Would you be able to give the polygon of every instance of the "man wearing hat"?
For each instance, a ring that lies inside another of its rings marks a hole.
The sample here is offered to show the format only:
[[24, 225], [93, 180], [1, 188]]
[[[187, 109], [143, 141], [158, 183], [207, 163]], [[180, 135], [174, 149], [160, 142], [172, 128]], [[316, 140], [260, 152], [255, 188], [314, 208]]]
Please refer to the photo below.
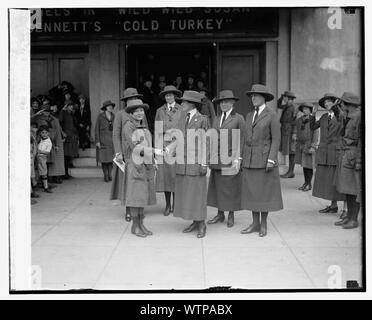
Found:
[[318, 144], [319, 130], [312, 130], [310, 126], [310, 120], [312, 116], [311, 114], [314, 106], [310, 103], [305, 102], [300, 105], [299, 110], [304, 114], [296, 120], [296, 132], [297, 136], [296, 151], [296, 155], [295, 162], [303, 167], [305, 182], [298, 190], [304, 191], [308, 191], [312, 189], [312, 183], [313, 172], [315, 161], [315, 154]]
[[[219, 96], [212, 101], [221, 109], [220, 115], [215, 118], [212, 128], [215, 129], [218, 135], [218, 145], [212, 144], [210, 162], [210, 167], [211, 171], [208, 188], [207, 205], [213, 207], [217, 208], [217, 215], [206, 223], [213, 224], [220, 222], [224, 222], [225, 218], [224, 212], [229, 211], [227, 223], [227, 227], [231, 228], [234, 224], [234, 211], [240, 210], [241, 206], [241, 174], [240, 170], [241, 154], [245, 131], [245, 122], [243, 116], [237, 113], [234, 108], [235, 102], [239, 100], [231, 90], [222, 90], [219, 94]], [[233, 136], [233, 130], [238, 130], [239, 134], [239, 141]], [[235, 172], [227, 172], [234, 167], [236, 168]], [[224, 154], [221, 150], [225, 150]]]
[[[159, 93], [159, 97], [166, 102], [164, 105], [157, 110], [155, 118], [155, 146], [160, 146], [167, 147], [174, 139], [171, 134], [174, 129], [178, 128], [178, 123], [181, 117], [182, 112], [182, 108], [175, 100], [176, 97], [180, 97], [182, 94], [174, 85], [167, 85], [162, 92]], [[167, 216], [174, 211], [174, 197], [176, 173], [175, 164], [172, 164], [164, 159], [163, 163], [159, 163], [156, 178], [156, 192], [164, 192], [166, 204], [164, 215]], [[171, 196], [173, 192], [173, 202], [171, 206]], [[165, 155], [166, 158], [171, 156], [169, 155]]]
[[97, 150], [97, 163], [101, 162], [102, 169], [104, 176], [104, 181], [108, 182], [112, 180], [112, 164], [114, 156], [113, 137], [113, 125], [115, 116], [113, 112], [115, 105], [111, 100], [106, 100], [103, 104], [101, 108], [102, 112], [98, 115], [96, 122], [95, 129], [95, 139]]
[[283, 110], [280, 118], [281, 128], [281, 139], [279, 151], [281, 152], [283, 156], [289, 155], [289, 165], [287, 173], [281, 175], [281, 178], [294, 178], [295, 154], [295, 150], [294, 146], [295, 142], [295, 125], [296, 117], [294, 104], [294, 100], [296, 97], [294, 93], [290, 91], [285, 91], [282, 96], [278, 101], [278, 108]]
[[[138, 93], [137, 89], [133, 88], [126, 88], [124, 91], [123, 96], [120, 100], [124, 102], [124, 108], [118, 111], [115, 116], [113, 127], [113, 140], [115, 155], [116, 159], [121, 162], [124, 162], [123, 154], [124, 150], [124, 137], [123, 132], [125, 123], [130, 119], [129, 114], [125, 111], [125, 107], [128, 102], [132, 100], [136, 100], [143, 97], [143, 95]], [[110, 196], [110, 200], [120, 200], [123, 207], [125, 204], [125, 188], [124, 188], [126, 176], [116, 165], [114, 165], [112, 175], [112, 182]], [[131, 214], [129, 208], [126, 208], [125, 218], [127, 222], [131, 222]], [[147, 127], [147, 119], [145, 114], [142, 120], [142, 124]]]
[[159, 156], [163, 155], [162, 150], [152, 148], [152, 137], [146, 125], [142, 124], [145, 112], [150, 107], [139, 99], [132, 99], [126, 103], [125, 111], [128, 113], [129, 120], [124, 124], [123, 133], [123, 154], [126, 165], [125, 194], [125, 205], [131, 211], [132, 221], [131, 233], [139, 237], [144, 237], [151, 236], [153, 233], [144, 226], [144, 207], [156, 204], [155, 182], [154, 153]]
[[[362, 148], [361, 120], [360, 101], [358, 96], [349, 92], [345, 92], [341, 98], [347, 113], [344, 123], [344, 127], [342, 133], [342, 137], [340, 147], [340, 156], [338, 159], [335, 182], [337, 191], [346, 195], [347, 207], [348, 209], [346, 217], [335, 224], [341, 226], [345, 229], [352, 229], [358, 227], [358, 216], [360, 208], [361, 184], [362, 156], [361, 152]], [[336, 114], [339, 111], [335, 110]]]
[[283, 209], [278, 163], [277, 157], [280, 143], [280, 124], [278, 114], [266, 106], [266, 102], [273, 100], [274, 96], [269, 92], [265, 85], [258, 84], [254, 84], [251, 90], [245, 93], [251, 97], [254, 108], [254, 111], [248, 113], [246, 119], [246, 132], [244, 141], [242, 165], [243, 170], [242, 175], [242, 186], [241, 209], [252, 210], [253, 223], [247, 228], [241, 231], [242, 234], [248, 234], [254, 232], [259, 232], [259, 237], [265, 237], [267, 233], [267, 217], [269, 211], [278, 211]]
[[341, 133], [343, 126], [343, 119], [342, 114], [335, 114], [334, 110], [338, 111], [338, 108], [335, 108], [338, 99], [336, 95], [331, 93], [326, 93], [318, 102], [319, 106], [324, 108], [328, 111], [322, 115], [316, 122], [315, 115], [317, 111], [317, 107], [313, 108], [313, 116], [310, 120], [311, 129], [313, 130], [320, 129], [320, 139], [318, 149], [316, 155], [316, 170], [314, 182], [314, 186], [312, 195], [319, 198], [330, 200], [331, 204], [320, 210], [319, 213], [337, 213], [338, 211], [337, 201], [344, 201], [346, 197], [338, 192], [334, 183], [335, 177], [338, 154], [337, 148], [341, 140]]
[[[176, 151], [176, 169], [175, 192], [175, 199], [174, 216], [182, 218], [186, 220], [193, 220], [193, 223], [182, 232], [188, 233], [198, 229], [197, 238], [203, 238], [206, 234], [206, 226], [205, 221], [207, 214], [207, 164], [209, 150], [207, 140], [203, 138], [202, 132], [208, 130], [208, 119], [197, 110], [201, 107], [202, 97], [199, 92], [186, 90], [181, 98], [181, 105], [184, 111], [179, 122], [178, 128], [183, 134], [183, 144], [177, 139], [166, 147], [167, 154], [172, 154]], [[183, 152], [179, 151], [178, 143], [183, 148]], [[187, 139], [193, 135], [198, 139]]]

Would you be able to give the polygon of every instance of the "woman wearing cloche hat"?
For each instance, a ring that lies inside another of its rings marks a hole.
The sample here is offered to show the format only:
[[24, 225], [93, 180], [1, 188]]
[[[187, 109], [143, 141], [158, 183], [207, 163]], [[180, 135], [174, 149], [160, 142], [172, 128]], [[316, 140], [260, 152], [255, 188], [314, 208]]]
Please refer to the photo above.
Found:
[[242, 209], [248, 210], [252, 210], [253, 223], [247, 228], [241, 231], [242, 235], [258, 231], [261, 238], [267, 235], [267, 220], [268, 212], [282, 210], [283, 206], [277, 157], [280, 143], [280, 124], [278, 115], [266, 105], [266, 102], [273, 100], [274, 96], [269, 92], [265, 85], [258, 84], [254, 84], [251, 90], [245, 93], [251, 97], [255, 109], [247, 114], [246, 121], [246, 132], [244, 141], [242, 165], [243, 170], [242, 175], [242, 195], [241, 199]]
[[[174, 129], [178, 128], [178, 123], [181, 117], [182, 111], [182, 107], [175, 101], [176, 97], [179, 98], [182, 93], [174, 85], [167, 85], [159, 95], [165, 102], [163, 106], [157, 109], [155, 117], [156, 123], [161, 126], [161, 130], [155, 130], [155, 146], [160, 146], [167, 147], [174, 139], [171, 134]], [[164, 192], [165, 195], [166, 205], [163, 215], [167, 216], [174, 211], [174, 197], [176, 173], [175, 164], [171, 164], [164, 159], [163, 163], [158, 165], [158, 169], [156, 177], [156, 192]], [[171, 205], [171, 196], [173, 193], [173, 201]], [[165, 155], [166, 158], [171, 155]]]
[[125, 110], [129, 116], [129, 120], [124, 124], [123, 133], [123, 155], [126, 165], [125, 194], [125, 206], [130, 209], [132, 218], [132, 224], [131, 233], [139, 237], [144, 237], [152, 235], [152, 232], [147, 229], [144, 225], [144, 207], [156, 204], [155, 183], [155, 177], [154, 154], [158, 156], [164, 155], [162, 150], [152, 148], [152, 137], [146, 125], [142, 122], [145, 112], [149, 108], [148, 104], [143, 103], [139, 98], [127, 101]]

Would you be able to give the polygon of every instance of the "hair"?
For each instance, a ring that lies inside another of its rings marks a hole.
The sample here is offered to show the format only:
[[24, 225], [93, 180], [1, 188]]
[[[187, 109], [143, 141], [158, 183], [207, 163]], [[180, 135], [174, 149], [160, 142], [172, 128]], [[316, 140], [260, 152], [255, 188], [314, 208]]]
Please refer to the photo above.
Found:
[[46, 130], [45, 131], [49, 132], [49, 127], [45, 125], [41, 125], [38, 129], [38, 133], [39, 135], [42, 131]]

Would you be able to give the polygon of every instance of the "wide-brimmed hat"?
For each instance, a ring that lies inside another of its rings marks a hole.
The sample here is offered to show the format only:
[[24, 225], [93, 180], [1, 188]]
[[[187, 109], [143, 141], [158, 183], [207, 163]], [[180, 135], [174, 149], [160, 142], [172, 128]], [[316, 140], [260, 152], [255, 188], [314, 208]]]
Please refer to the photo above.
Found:
[[231, 90], [223, 90], [219, 92], [219, 96], [213, 99], [212, 102], [217, 104], [218, 103], [224, 100], [233, 100], [237, 101], [240, 99], [236, 97], [235, 98], [233, 91]]
[[306, 102], [305, 102], [301, 104], [300, 105], [298, 108], [301, 112], [303, 112], [303, 108], [305, 108], [305, 107], [310, 109], [310, 112], [312, 112], [314, 107], [314, 105], [310, 103]]
[[251, 90], [244, 93], [249, 96], [250, 96], [253, 94], [258, 94], [262, 95], [265, 99], [266, 101], [270, 101], [274, 99], [274, 95], [270, 93], [265, 85], [259, 84], [253, 84]]
[[106, 106], [110, 106], [110, 105], [114, 107], [115, 107], [115, 103], [114, 103], [110, 100], [108, 100], [104, 102], [101, 108], [101, 110], [104, 110], [108, 107]]
[[166, 94], [171, 93], [173, 93], [176, 97], [180, 97], [182, 94], [183, 93], [174, 86], [172, 85], [168, 85], [164, 87], [163, 91], [159, 93], [159, 96], [163, 99], [164, 99]]
[[123, 93], [125, 95], [119, 100], [124, 100], [124, 101], [130, 98], [141, 98], [144, 96], [141, 94], [139, 94], [136, 88], [126, 88]]
[[291, 91], [285, 91], [283, 94], [283, 96], [285, 96], [295, 99], [296, 98], [295, 94]]
[[360, 101], [359, 97], [355, 94], [351, 92], [344, 92], [341, 98], [340, 98], [343, 102], [351, 105], [358, 106], [361, 104]]
[[149, 105], [145, 103], [140, 99], [138, 99], [128, 100], [125, 109], [125, 110], [128, 114], [129, 113], [136, 109], [141, 107], [142, 108], [146, 110], [150, 109], [149, 108]]
[[325, 108], [324, 104], [327, 99], [328, 101], [328, 99], [333, 101], [334, 102], [338, 99], [339, 99], [335, 94], [331, 93], [326, 93], [318, 102], [318, 103], [321, 107]]
[[199, 92], [191, 90], [186, 90], [185, 92], [184, 90], [183, 96], [179, 98], [179, 100], [184, 101], [186, 101], [197, 104], [201, 104], [202, 103], [202, 99], [203, 97]]

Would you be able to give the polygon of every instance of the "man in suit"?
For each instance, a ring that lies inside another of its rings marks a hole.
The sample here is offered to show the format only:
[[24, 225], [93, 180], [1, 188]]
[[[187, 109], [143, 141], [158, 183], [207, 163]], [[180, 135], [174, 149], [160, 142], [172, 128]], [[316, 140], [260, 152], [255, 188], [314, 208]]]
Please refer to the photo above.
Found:
[[243, 209], [252, 211], [253, 223], [247, 228], [241, 231], [242, 234], [248, 234], [254, 232], [259, 232], [259, 237], [265, 237], [267, 233], [267, 217], [269, 211], [278, 211], [283, 209], [283, 205], [280, 182], [277, 156], [280, 143], [280, 125], [278, 115], [266, 105], [266, 101], [271, 101], [274, 97], [263, 84], [254, 84], [251, 90], [245, 93], [251, 97], [255, 109], [247, 114], [246, 121], [246, 132], [244, 141], [242, 167], [243, 167], [242, 178], [242, 194], [241, 201]]

